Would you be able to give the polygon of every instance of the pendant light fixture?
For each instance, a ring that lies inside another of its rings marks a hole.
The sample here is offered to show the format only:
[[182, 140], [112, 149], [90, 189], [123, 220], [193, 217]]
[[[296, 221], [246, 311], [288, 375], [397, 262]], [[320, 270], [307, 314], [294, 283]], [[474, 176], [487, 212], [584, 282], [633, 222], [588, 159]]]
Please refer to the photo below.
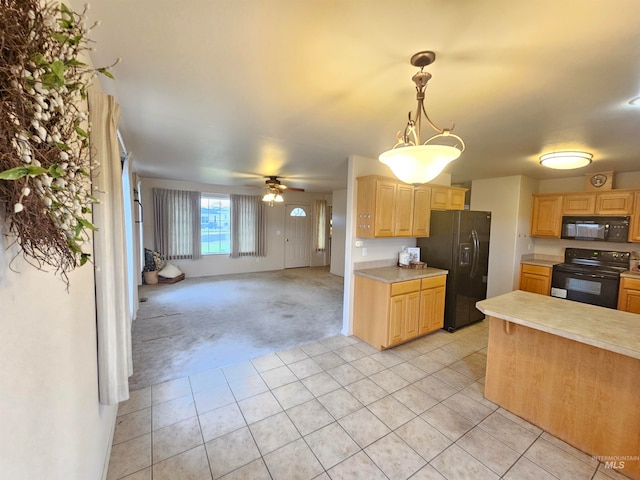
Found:
[[[423, 51], [412, 56], [411, 64], [420, 68], [419, 72], [415, 74], [412, 78], [416, 86], [418, 104], [414, 120], [410, 111], [408, 117], [408, 123], [404, 130], [398, 132], [397, 137], [398, 143], [391, 149], [382, 153], [379, 157], [379, 161], [387, 165], [398, 179], [404, 182], [416, 185], [428, 182], [437, 177], [450, 162], [458, 158], [465, 149], [465, 144], [460, 137], [451, 133], [453, 126], [448, 129], [440, 129], [431, 121], [424, 107], [425, 88], [432, 74], [423, 71], [424, 67], [435, 61], [435, 53], [431, 51]], [[423, 114], [425, 120], [437, 133], [422, 143], [420, 138], [421, 122]]]

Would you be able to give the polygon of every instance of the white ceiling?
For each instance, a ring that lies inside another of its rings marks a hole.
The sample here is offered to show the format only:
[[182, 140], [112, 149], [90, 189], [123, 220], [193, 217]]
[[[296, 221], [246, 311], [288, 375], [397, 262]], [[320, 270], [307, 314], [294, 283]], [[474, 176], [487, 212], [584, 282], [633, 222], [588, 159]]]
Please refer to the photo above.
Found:
[[[424, 69], [434, 75], [427, 88], [425, 105], [432, 120], [442, 128], [455, 121], [455, 132], [465, 140], [468, 150], [447, 168], [454, 182], [519, 174], [540, 178], [558, 178], [599, 171], [640, 171], [640, 109], [627, 103], [640, 94], [640, 1], [636, 0], [333, 0], [93, 0], [87, 16], [102, 23], [89, 35], [97, 44], [92, 56], [96, 66], [109, 65], [119, 56], [123, 61], [112, 70], [116, 80], [100, 80], [106, 92], [113, 94], [122, 107], [120, 130], [128, 150], [134, 154], [136, 169], [144, 176], [227, 185], [262, 185], [262, 175], [281, 175], [285, 184], [313, 191], [327, 191], [346, 187], [346, 159], [351, 153], [374, 158], [395, 143], [395, 133], [405, 125], [408, 111], [416, 109], [415, 90], [411, 77], [418, 69], [408, 62], [413, 53], [433, 49], [437, 61]], [[544, 152], [576, 148], [594, 153], [594, 162], [582, 170], [552, 171], [539, 166], [538, 157]]]

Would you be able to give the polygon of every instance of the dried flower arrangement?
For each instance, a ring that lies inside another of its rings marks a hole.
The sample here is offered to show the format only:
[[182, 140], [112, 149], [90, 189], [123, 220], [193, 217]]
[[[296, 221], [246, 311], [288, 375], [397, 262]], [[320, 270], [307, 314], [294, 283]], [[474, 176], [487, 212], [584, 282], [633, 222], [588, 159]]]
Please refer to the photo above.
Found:
[[0, 202], [4, 204], [5, 217], [25, 259], [41, 270], [46, 265], [52, 266], [68, 285], [68, 272], [88, 261], [91, 255], [82, 249], [95, 227], [87, 218], [97, 200], [92, 194], [90, 172], [95, 166], [89, 144], [86, 92], [93, 78], [100, 72], [113, 79], [107, 68], [92, 68], [78, 59], [89, 49], [87, 34], [99, 23], [87, 28], [85, 15], [88, 5], [79, 15], [63, 4], [46, 4], [39, 0], [0, 0]]

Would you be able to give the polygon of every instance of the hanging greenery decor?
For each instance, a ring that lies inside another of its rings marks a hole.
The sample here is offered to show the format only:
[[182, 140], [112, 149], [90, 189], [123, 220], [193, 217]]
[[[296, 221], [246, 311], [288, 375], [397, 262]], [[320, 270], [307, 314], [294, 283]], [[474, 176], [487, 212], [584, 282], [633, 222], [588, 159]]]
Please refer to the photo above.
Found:
[[95, 227], [88, 219], [97, 200], [92, 194], [90, 172], [96, 165], [90, 151], [88, 118], [86, 102], [87, 89], [98, 72], [112, 78], [107, 68], [92, 68], [80, 60], [89, 49], [87, 35], [98, 23], [88, 28], [85, 23], [88, 4], [79, 15], [63, 4], [45, 3], [38, 0], [0, 0], [0, 201], [3, 205], [10, 232], [14, 235], [24, 257], [38, 268], [52, 266], [68, 285], [67, 273], [88, 261], [91, 255], [82, 249]]

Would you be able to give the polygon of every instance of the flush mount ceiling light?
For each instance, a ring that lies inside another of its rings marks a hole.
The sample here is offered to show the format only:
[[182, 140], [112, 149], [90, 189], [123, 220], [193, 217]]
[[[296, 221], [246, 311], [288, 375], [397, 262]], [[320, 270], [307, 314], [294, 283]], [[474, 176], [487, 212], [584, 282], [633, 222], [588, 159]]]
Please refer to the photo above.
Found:
[[[461, 138], [451, 133], [453, 126], [448, 129], [440, 129], [432, 122], [426, 112], [424, 105], [425, 90], [431, 74], [423, 71], [424, 67], [432, 63], [435, 59], [435, 53], [431, 51], [423, 51], [412, 56], [411, 64], [420, 68], [419, 72], [415, 74], [412, 79], [416, 85], [418, 105], [414, 120], [410, 111], [408, 117], [408, 123], [404, 131], [399, 131], [397, 135], [398, 143], [391, 149], [382, 153], [379, 157], [379, 161], [387, 165], [398, 179], [406, 183], [415, 184], [420, 184], [428, 182], [438, 176], [449, 163], [459, 157], [466, 147]], [[437, 133], [421, 144], [420, 136], [422, 114], [428, 123]]]
[[589, 153], [576, 151], [563, 151], [561, 152], [556, 152], [545, 154], [540, 157], [540, 164], [549, 168], [566, 170], [580, 168], [588, 165], [592, 162], [593, 155]]

